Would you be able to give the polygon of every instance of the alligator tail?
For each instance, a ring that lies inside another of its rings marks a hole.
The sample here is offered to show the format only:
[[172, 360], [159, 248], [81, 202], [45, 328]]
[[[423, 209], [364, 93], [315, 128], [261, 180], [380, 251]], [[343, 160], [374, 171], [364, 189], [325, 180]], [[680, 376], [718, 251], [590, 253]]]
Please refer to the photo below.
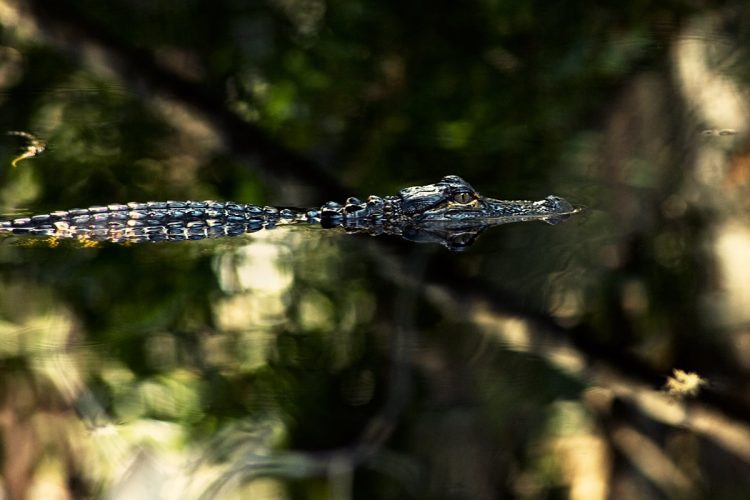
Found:
[[296, 223], [309, 219], [305, 211], [225, 202], [203, 201], [169, 201], [159, 202], [116, 204], [61, 211], [4, 221], [0, 221], [0, 233], [20, 235], [46, 236], [56, 238], [129, 243], [193, 240], [241, 235], [282, 224]]

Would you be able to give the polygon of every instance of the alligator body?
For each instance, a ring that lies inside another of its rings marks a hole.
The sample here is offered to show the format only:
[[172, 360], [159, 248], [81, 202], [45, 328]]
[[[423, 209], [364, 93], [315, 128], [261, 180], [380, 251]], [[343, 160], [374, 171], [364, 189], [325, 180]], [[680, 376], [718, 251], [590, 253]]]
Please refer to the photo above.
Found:
[[540, 220], [554, 225], [578, 211], [563, 198], [551, 196], [539, 201], [506, 201], [483, 197], [468, 183], [458, 176], [450, 175], [433, 184], [404, 188], [395, 196], [371, 196], [365, 201], [349, 197], [345, 203], [328, 202], [318, 209], [278, 208], [228, 202], [202, 201], [175, 201], [116, 204], [55, 212], [0, 222], [0, 233], [95, 241], [133, 243], [190, 240], [235, 236], [281, 225], [299, 224], [316, 225], [326, 229], [341, 228], [349, 233], [384, 234], [399, 236], [412, 241], [440, 243], [452, 251], [466, 249], [486, 228], [510, 222]]

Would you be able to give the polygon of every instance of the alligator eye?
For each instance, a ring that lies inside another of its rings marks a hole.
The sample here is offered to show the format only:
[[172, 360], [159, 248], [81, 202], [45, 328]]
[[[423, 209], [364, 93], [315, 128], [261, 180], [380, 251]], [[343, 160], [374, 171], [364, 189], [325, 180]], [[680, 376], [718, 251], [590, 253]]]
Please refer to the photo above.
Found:
[[465, 204], [470, 203], [474, 198], [470, 193], [466, 192], [458, 192], [460, 193], [456, 193], [453, 197], [453, 200], [458, 203]]

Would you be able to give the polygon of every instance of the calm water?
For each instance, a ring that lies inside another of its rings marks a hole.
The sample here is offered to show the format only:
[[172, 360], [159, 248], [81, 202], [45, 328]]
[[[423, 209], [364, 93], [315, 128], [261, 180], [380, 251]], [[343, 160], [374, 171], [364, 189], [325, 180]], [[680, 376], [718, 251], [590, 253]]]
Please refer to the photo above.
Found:
[[20, 159], [30, 139], [17, 135], [0, 135], [0, 211], [7, 217], [127, 201], [207, 199], [306, 207], [433, 182], [447, 174], [461, 175], [484, 195], [506, 199], [540, 199], [553, 193], [587, 209], [561, 224], [517, 223], [491, 229], [463, 254], [403, 240], [294, 227], [211, 241], [121, 245], [6, 237], [0, 244], [0, 476], [5, 498], [392, 498], [459, 499], [530, 498], [742, 498], [750, 494], [750, 232], [747, 189], [750, 176], [749, 10], [738, 1], [716, 9], [674, 1], [647, 11], [582, 3], [534, 8], [496, 2], [422, 7], [373, 2], [278, 1], [255, 5], [223, 0], [214, 4], [55, 2], [0, 2], [0, 130], [28, 132], [44, 141], [45, 152]]

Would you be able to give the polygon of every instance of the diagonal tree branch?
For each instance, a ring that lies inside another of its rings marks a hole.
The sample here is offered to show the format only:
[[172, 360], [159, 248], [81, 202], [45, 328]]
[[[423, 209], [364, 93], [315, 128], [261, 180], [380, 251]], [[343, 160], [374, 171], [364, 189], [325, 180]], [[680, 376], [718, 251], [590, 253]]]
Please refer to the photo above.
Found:
[[114, 71], [117, 77], [129, 84], [131, 88], [146, 90], [150, 96], [157, 95], [166, 96], [180, 103], [204, 120], [219, 134], [228, 150], [260, 161], [256, 168], [266, 176], [281, 180], [292, 178], [314, 187], [326, 199], [340, 199], [347, 195], [344, 186], [332, 172], [299, 153], [284, 146], [255, 124], [247, 122], [226, 107], [224, 99], [198, 83], [188, 81], [161, 65], [149, 51], [124, 45], [86, 19], [85, 13], [79, 11], [73, 3], [62, 0], [51, 2], [40, 0], [16, 0], [18, 17], [34, 23], [38, 28], [40, 36], [54, 46], [60, 48], [75, 58], [85, 58], [85, 54], [96, 53], [99, 58], [107, 61], [108, 69]]

